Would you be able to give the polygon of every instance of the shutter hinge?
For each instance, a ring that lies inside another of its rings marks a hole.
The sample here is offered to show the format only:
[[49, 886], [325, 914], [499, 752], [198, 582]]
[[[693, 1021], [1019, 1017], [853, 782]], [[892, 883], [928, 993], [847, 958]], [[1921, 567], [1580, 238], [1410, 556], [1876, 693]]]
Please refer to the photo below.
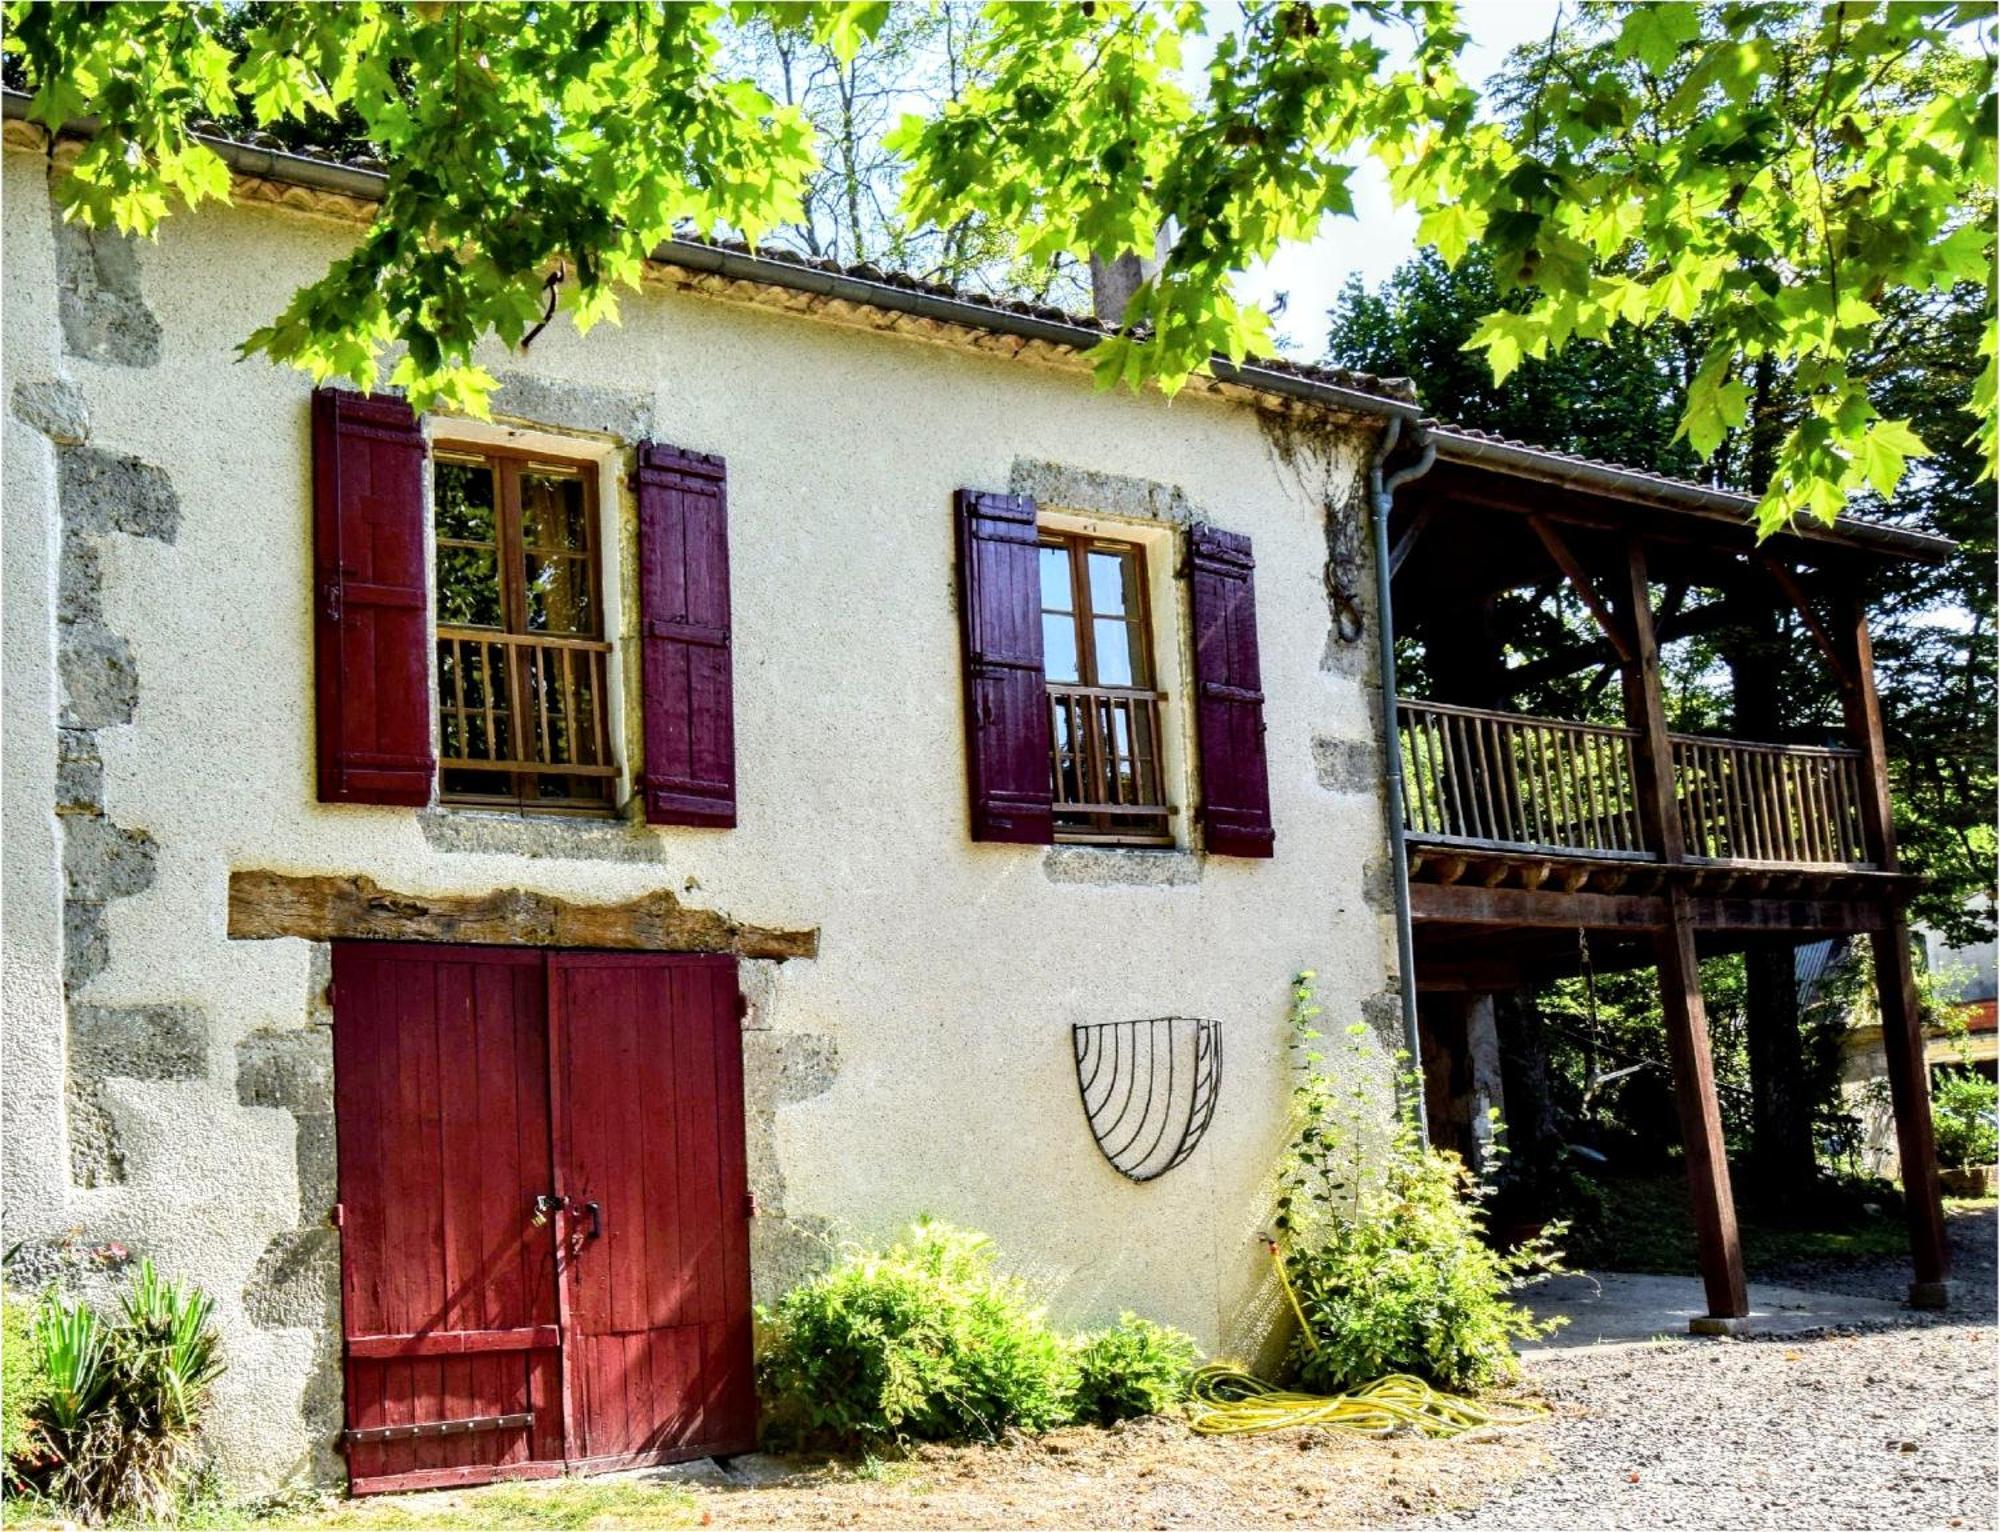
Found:
[[320, 589], [322, 612], [328, 622], [338, 624], [342, 621], [343, 598], [343, 586], [338, 574], [322, 580]]
[[745, 1193], [744, 1205], [746, 1218], [754, 1219], [759, 1216], [761, 1211], [758, 1199], [754, 1191]]
[[337, 1229], [344, 1228], [344, 1202], [335, 1202], [328, 1211], [328, 1223], [330, 1227]]

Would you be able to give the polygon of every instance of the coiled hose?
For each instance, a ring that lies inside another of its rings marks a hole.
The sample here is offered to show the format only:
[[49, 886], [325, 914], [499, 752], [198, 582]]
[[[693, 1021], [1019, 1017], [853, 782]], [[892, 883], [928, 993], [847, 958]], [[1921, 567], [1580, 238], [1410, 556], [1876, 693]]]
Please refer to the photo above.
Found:
[[[1314, 1425], [1361, 1435], [1386, 1435], [1404, 1428], [1434, 1439], [1451, 1439], [1474, 1431], [1508, 1429], [1532, 1423], [1547, 1413], [1537, 1406], [1489, 1406], [1435, 1389], [1421, 1379], [1393, 1373], [1343, 1395], [1324, 1396], [1281, 1390], [1231, 1363], [1214, 1363], [1199, 1369], [1190, 1382], [1188, 1415], [1193, 1430], [1204, 1435], [1250, 1434]], [[1308, 1350], [1319, 1349], [1289, 1279], [1276, 1241], [1267, 1241], [1281, 1286], [1298, 1319]]]

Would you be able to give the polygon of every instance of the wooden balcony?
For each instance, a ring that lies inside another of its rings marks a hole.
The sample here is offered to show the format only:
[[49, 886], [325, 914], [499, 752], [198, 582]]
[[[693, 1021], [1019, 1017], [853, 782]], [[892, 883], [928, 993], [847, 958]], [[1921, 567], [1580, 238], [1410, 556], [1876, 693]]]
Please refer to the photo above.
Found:
[[[1660, 848], [1648, 843], [1635, 766], [1637, 731], [1411, 700], [1399, 704], [1406, 832], [1411, 842], [1450, 848], [1630, 862], [1660, 862]], [[1871, 868], [1861, 813], [1860, 755], [1856, 751], [1755, 743], [1674, 733], [1668, 736], [1686, 862], [1753, 869], [1862, 871]]]

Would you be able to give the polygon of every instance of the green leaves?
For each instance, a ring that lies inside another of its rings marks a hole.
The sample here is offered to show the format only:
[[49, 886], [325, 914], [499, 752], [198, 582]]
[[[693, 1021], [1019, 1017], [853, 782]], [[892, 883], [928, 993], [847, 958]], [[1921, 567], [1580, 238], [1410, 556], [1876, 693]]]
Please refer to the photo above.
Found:
[[[1706, 454], [1744, 423], [1741, 377], [1763, 356], [1812, 376], [1808, 408], [1776, 455], [1759, 522], [1835, 513], [1851, 492], [1892, 493], [1912, 452], [1853, 405], [1852, 365], [1874, 365], [1886, 297], [1994, 281], [1995, 63], [2000, 26], [1990, 12], [1941, 0], [1778, 6], [1655, 4], [1584, 8], [1558, 38], [1524, 48], [1485, 103], [1455, 73], [1465, 37], [1453, 4], [1397, 0], [1361, 6], [1252, 0], [1215, 37], [1204, 72], [1182, 70], [1184, 43], [1211, 28], [1200, 2], [988, 6], [951, 104], [904, 120], [885, 146], [908, 161], [904, 212], [915, 226], [1006, 232], [1030, 288], [1092, 252], [1147, 251], [1169, 230], [1160, 269], [1092, 360], [1104, 386], [1174, 390], [1218, 355], [1236, 359], [1270, 346], [1268, 321], [1234, 294], [1239, 275], [1351, 210], [1354, 164], [1372, 156], [1419, 219], [1419, 237], [1455, 264], [1478, 242], [1490, 256], [1506, 302], [1473, 337], [1498, 380], [1581, 337], [1603, 341], [1618, 324], [1698, 331], [1711, 358], [1681, 412], [1685, 439]], [[385, 200], [360, 245], [251, 338], [245, 350], [370, 385], [387, 369], [417, 403], [480, 410], [492, 380], [474, 355], [483, 338], [518, 341], [558, 266], [561, 303], [582, 326], [612, 316], [654, 247], [681, 223], [756, 238], [798, 216], [817, 154], [810, 125], [727, 64], [719, 39], [730, 17], [813, 38], [840, 61], [871, 45], [891, 13], [880, 0], [523, 7], [497, 1], [243, 8], [219, 3], [83, 6], [8, 0], [5, 43], [34, 90], [31, 114], [48, 125], [91, 114], [102, 124], [58, 189], [65, 215], [149, 235], [173, 209], [228, 195], [227, 168], [190, 133], [196, 119], [364, 144], [389, 166]], [[1996, 459], [1991, 366], [1971, 411], [1989, 470]]]

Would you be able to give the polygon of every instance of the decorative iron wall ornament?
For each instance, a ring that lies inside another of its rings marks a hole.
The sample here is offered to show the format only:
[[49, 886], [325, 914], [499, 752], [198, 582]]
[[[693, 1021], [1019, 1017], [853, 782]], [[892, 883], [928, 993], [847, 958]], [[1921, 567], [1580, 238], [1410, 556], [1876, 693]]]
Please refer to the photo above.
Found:
[[1072, 1026], [1073, 1054], [1083, 1107], [1097, 1145], [1113, 1167], [1136, 1183], [1153, 1180], [1183, 1163], [1199, 1144], [1213, 1115], [1221, 1070], [1220, 1031], [1216, 1021], [1181, 1016]]

